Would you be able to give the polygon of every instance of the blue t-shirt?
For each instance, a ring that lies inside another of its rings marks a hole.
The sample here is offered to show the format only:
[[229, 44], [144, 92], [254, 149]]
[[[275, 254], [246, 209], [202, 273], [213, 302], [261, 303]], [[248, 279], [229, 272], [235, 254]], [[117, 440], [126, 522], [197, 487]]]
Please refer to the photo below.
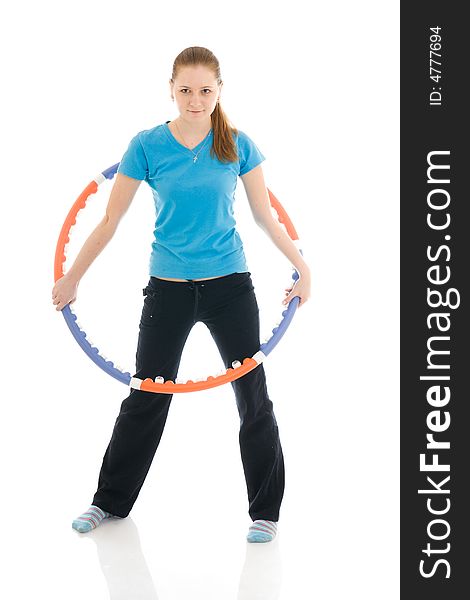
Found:
[[[153, 128], [139, 132], [131, 141], [119, 165], [118, 172], [133, 178], [146, 181], [151, 187], [155, 203], [156, 219], [149, 269], [151, 276], [187, 279], [207, 278], [248, 271], [242, 240], [237, 232], [233, 209], [234, 196], [239, 174], [243, 175], [266, 159], [251, 139], [241, 131], [235, 136], [239, 160], [229, 163], [223, 163], [209, 154], [212, 143], [212, 130], [200, 144], [191, 150], [179, 143], [171, 132], [167, 122]], [[194, 163], [194, 153], [199, 157]]]

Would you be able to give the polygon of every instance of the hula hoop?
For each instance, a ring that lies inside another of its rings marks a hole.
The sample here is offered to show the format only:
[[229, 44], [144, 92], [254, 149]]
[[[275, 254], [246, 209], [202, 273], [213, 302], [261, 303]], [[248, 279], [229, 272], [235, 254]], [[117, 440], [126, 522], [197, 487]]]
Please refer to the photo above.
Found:
[[[272, 330], [272, 335], [253, 356], [232, 363], [232, 368], [226, 369], [224, 373], [208, 377], [204, 380], [189, 380], [183, 383], [171, 380], [163, 381], [162, 377], [158, 376], [153, 380], [149, 378], [142, 380], [132, 376], [101, 354], [98, 348], [90, 343], [88, 336], [79, 326], [76, 314], [71, 310], [70, 305], [66, 305], [61, 311], [68, 327], [77, 343], [92, 361], [99, 367], [114, 378], [132, 388], [150, 392], [171, 394], [204, 390], [231, 382], [243, 376], [261, 364], [277, 345], [285, 333], [291, 322], [298, 306], [300, 298], [296, 295], [289, 303], [287, 308], [282, 312], [282, 319]], [[63, 266], [66, 259], [66, 249], [69, 242], [71, 229], [75, 225], [78, 212], [85, 207], [89, 197], [97, 192], [99, 185], [105, 181], [113, 179], [116, 173], [120, 163], [117, 163], [102, 172], [89, 183], [79, 196], [68, 213], [61, 230], [57, 243], [54, 264], [54, 282], [64, 276]], [[277, 214], [278, 221], [285, 226], [287, 233], [296, 244], [301, 253], [298, 235], [289, 217], [279, 201], [269, 189], [267, 189], [271, 206]], [[300, 277], [295, 269], [291, 279], [295, 281]]]

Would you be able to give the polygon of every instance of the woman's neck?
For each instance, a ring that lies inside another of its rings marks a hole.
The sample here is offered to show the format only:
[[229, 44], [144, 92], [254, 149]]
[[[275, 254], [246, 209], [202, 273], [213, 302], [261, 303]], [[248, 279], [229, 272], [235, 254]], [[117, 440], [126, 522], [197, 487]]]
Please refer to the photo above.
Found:
[[203, 137], [208, 134], [212, 126], [211, 118], [206, 119], [203, 121], [195, 123], [190, 123], [178, 117], [169, 123], [176, 127], [180, 134], [190, 141], [192, 139]]

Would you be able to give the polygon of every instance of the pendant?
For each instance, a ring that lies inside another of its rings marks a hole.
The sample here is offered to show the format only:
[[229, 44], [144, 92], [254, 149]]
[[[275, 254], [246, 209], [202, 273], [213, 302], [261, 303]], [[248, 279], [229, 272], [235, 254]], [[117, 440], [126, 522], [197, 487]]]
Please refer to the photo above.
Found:
[[196, 163], [198, 157], [196, 154], [193, 159], [193, 163]]

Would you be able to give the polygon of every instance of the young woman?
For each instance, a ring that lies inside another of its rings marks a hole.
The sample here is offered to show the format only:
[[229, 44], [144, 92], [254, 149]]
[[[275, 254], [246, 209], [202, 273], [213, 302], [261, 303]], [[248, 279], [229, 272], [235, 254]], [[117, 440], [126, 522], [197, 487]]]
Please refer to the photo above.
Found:
[[[240, 236], [236, 230], [232, 206], [238, 175], [242, 179], [255, 221], [297, 270], [301, 277], [286, 292], [285, 304], [298, 295], [300, 307], [308, 300], [310, 293], [310, 270], [295, 245], [272, 214], [261, 165], [265, 157], [247, 135], [231, 126], [220, 104], [222, 83], [218, 61], [211, 51], [201, 47], [189, 47], [175, 58], [169, 90], [180, 114], [177, 118], [141, 132], [132, 139], [119, 167], [104, 218], [85, 242], [72, 267], [53, 287], [52, 298], [57, 311], [75, 300], [80, 279], [111, 238], [143, 179], [151, 186], [156, 206], [156, 222], [150, 262], [150, 279], [144, 291], [145, 298], [140, 321], [135, 376], [141, 379], [162, 376], [175, 381], [185, 342], [194, 324], [199, 321], [208, 327], [227, 368], [236, 360], [251, 356], [259, 349], [259, 311]], [[78, 532], [88, 532], [109, 516], [127, 517], [145, 480], [162, 434], [173, 395], [132, 390], [122, 404], [102, 464], [96, 493], [88, 510], [72, 522]], [[284, 464], [277, 423], [267, 391], [264, 368], [261, 364], [248, 374], [232, 382], [240, 418], [239, 444], [247, 487], [251, 525], [246, 539], [251, 542], [271, 541], [276, 534], [280, 507], [284, 491]]]

